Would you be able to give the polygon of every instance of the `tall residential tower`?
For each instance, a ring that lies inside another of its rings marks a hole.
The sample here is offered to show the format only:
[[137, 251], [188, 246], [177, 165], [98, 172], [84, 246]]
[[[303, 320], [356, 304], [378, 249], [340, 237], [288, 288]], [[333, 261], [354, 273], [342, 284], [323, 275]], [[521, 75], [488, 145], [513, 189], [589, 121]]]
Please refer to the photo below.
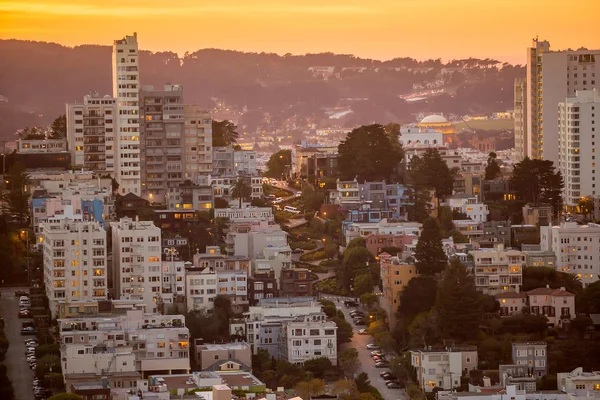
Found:
[[115, 178], [119, 184], [119, 193], [124, 194], [131, 193], [141, 196], [139, 110], [139, 62], [137, 36], [135, 32], [133, 36], [127, 36], [123, 39], [114, 41], [112, 55], [113, 97], [117, 99], [118, 121], [118, 132], [115, 136], [116, 155], [115, 164]]

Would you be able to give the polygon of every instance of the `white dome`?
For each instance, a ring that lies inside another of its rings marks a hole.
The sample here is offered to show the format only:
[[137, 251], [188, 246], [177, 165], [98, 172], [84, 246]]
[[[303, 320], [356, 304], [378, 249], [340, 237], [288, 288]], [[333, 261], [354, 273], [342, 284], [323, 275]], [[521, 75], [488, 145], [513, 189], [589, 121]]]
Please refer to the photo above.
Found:
[[421, 120], [420, 123], [423, 124], [442, 123], [448, 123], [448, 120], [444, 117], [440, 115], [429, 115]]

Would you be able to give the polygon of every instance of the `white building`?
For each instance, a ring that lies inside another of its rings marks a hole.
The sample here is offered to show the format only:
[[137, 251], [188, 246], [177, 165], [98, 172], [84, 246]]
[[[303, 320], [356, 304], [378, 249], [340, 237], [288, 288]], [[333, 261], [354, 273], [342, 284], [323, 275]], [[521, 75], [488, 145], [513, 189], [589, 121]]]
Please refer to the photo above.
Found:
[[[525, 157], [550, 160], [557, 166], [559, 160], [558, 103], [564, 101], [566, 97], [574, 96], [578, 90], [588, 90], [600, 88], [600, 74], [599, 66], [600, 60], [600, 50], [590, 50], [583, 48], [573, 50], [551, 51], [549, 41], [540, 41], [536, 38], [527, 50], [527, 81], [522, 102], [515, 102], [515, 113], [527, 118], [525, 129], [518, 129], [514, 132], [520, 136], [514, 140], [525, 152], [517, 156], [521, 159]], [[523, 87], [523, 82], [517, 81], [516, 86], [516, 92], [519, 86]]]
[[575, 295], [567, 291], [562, 287], [559, 289], [553, 289], [548, 286], [527, 291], [527, 295], [530, 308], [530, 313], [534, 315], [544, 315], [548, 320], [548, 325], [553, 327], [562, 326], [569, 323], [575, 316]]
[[477, 196], [465, 194], [456, 194], [447, 198], [446, 203], [451, 209], [465, 214], [472, 220], [476, 222], [485, 222], [489, 213], [487, 205], [479, 201]]
[[443, 145], [443, 133], [437, 131], [433, 129], [416, 127], [414, 126], [407, 126], [400, 129], [400, 134], [399, 141], [402, 146], [411, 145], [421, 145], [428, 146], [426, 145], [438, 146]]
[[212, 173], [212, 120], [209, 112], [195, 105], [184, 105], [184, 128], [185, 132], [184, 139], [184, 167], [185, 180], [190, 180], [196, 184], [200, 184], [201, 177], [206, 177]]
[[257, 222], [261, 221], [274, 222], [273, 207], [245, 207], [241, 208], [216, 208], [214, 211], [214, 218], [224, 218], [228, 219], [230, 223], [249, 222]]
[[58, 301], [95, 300], [107, 299], [106, 241], [106, 231], [96, 222], [61, 220], [59, 221], [50, 221], [41, 225], [41, 235], [43, 246], [44, 283], [51, 312], [54, 318], [58, 311]]
[[455, 348], [420, 350], [411, 350], [411, 365], [416, 369], [417, 375], [418, 386], [427, 392], [431, 392], [435, 386], [447, 390], [461, 386], [461, 376], [466, 375], [470, 371], [477, 368], [478, 360], [477, 348], [472, 348]]
[[[144, 314], [141, 310], [130, 310], [124, 315], [105, 317], [83, 317], [64, 319], [58, 321], [61, 349], [61, 360], [63, 371], [74, 371], [85, 372], [85, 368], [99, 368], [89, 363], [89, 357], [80, 357], [80, 351], [91, 351], [96, 346], [103, 346], [122, 349], [125, 354], [129, 349], [135, 356], [135, 370], [145, 376], [160, 373], [188, 373], [190, 369], [189, 350], [189, 331], [185, 324], [185, 317], [181, 315]], [[124, 364], [114, 365], [114, 361], [106, 368], [110, 371], [114, 368], [121, 368]], [[77, 355], [69, 349], [77, 348]], [[123, 357], [123, 361], [131, 359]]]
[[556, 255], [555, 270], [575, 274], [585, 286], [598, 280], [598, 276], [600, 273], [600, 241], [600, 225], [591, 223], [587, 225], [578, 225], [574, 222], [563, 223], [559, 226], [544, 226], [540, 227], [541, 246], [541, 251], [552, 251]]
[[342, 224], [342, 230], [345, 237], [345, 243], [348, 244], [353, 238], [364, 237], [371, 234], [390, 235], [408, 235], [419, 236], [422, 224], [417, 222], [390, 222], [386, 219], [383, 219], [376, 223], [368, 223], [348, 222]]
[[330, 360], [333, 365], [337, 365], [337, 326], [335, 322], [323, 320], [315, 321], [309, 316], [304, 316], [291, 321], [285, 322], [283, 326], [283, 338], [284, 342], [283, 351], [288, 362], [296, 364], [301, 364], [313, 358], [326, 357]]
[[186, 286], [186, 304], [188, 312], [199, 310], [212, 310], [214, 306], [214, 300], [217, 295], [217, 275], [215, 269], [211, 267], [198, 268], [192, 267], [187, 267], [185, 276]]
[[292, 251], [288, 244], [284, 246], [270, 246], [263, 249], [263, 254], [255, 257], [252, 261], [252, 273], [267, 273], [272, 271], [276, 279], [278, 285], [279, 287], [279, 280], [282, 269], [292, 268]]
[[524, 253], [518, 250], [508, 249], [504, 249], [503, 244], [499, 244], [497, 248], [491, 249], [483, 249], [471, 252], [473, 259], [475, 269], [475, 282], [477, 289], [486, 294], [493, 295], [505, 292], [519, 292], [522, 284], [522, 274], [526, 264], [526, 257]]
[[248, 275], [246, 270], [217, 270], [217, 295], [225, 295], [229, 297], [233, 308], [236, 309], [241, 310], [248, 305]]
[[[161, 300], [164, 307], [167, 307], [179, 300], [183, 301], [184, 297], [186, 293], [185, 288], [185, 265], [192, 265], [189, 262], [185, 263], [181, 260], [176, 258], [174, 255], [167, 254], [163, 256], [162, 265], [162, 287]], [[163, 308], [163, 312], [167, 311], [167, 309]]]
[[234, 152], [234, 170], [237, 175], [247, 175], [252, 176], [257, 175], [256, 155], [256, 151], [239, 150]]
[[158, 312], [157, 304], [161, 300], [163, 276], [161, 265], [162, 256], [161, 247], [161, 230], [150, 221], [142, 221], [123, 218], [117, 222], [111, 222], [113, 254], [113, 276], [115, 292], [115, 297], [132, 300], [143, 300], [149, 312]]
[[66, 116], [68, 149], [71, 155], [71, 164], [78, 169], [111, 173], [115, 172], [118, 137], [118, 114], [116, 100], [109, 96], [100, 97], [95, 91], [88, 95], [84, 96], [83, 103], [71, 103], [66, 105]]
[[[600, 194], [600, 187], [596, 191], [596, 176], [600, 177], [600, 164], [596, 167], [595, 153], [596, 147], [596, 121], [598, 121], [598, 134], [600, 134], [600, 117], [594, 116], [600, 112], [600, 88], [598, 89], [577, 91], [575, 97], [570, 97], [559, 104], [558, 127], [559, 162], [558, 166], [564, 180], [563, 198], [566, 206], [576, 207], [581, 198], [592, 195]], [[599, 81], [600, 79], [600, 67], [599, 69]]]
[[141, 196], [140, 154], [139, 93], [140, 88], [137, 34], [135, 32], [133, 36], [127, 36], [123, 39], [114, 41], [112, 52], [112, 78], [113, 96], [117, 101], [117, 109], [118, 115], [117, 128], [113, 145], [116, 151], [114, 165], [115, 178], [119, 184], [119, 190], [122, 195], [129, 193]]
[[270, 224], [264, 220], [257, 223], [243, 223], [231, 224], [225, 240], [227, 254], [230, 256], [237, 256], [255, 258], [253, 257], [262, 256], [265, 248], [270, 247], [283, 247], [287, 246], [287, 235], [278, 224]]
[[561, 390], [572, 395], [576, 398], [597, 398], [596, 394], [600, 391], [600, 372], [596, 371], [590, 372], [584, 372], [583, 368], [579, 367], [570, 372], [562, 373], [557, 373], [557, 382], [558, 390]]

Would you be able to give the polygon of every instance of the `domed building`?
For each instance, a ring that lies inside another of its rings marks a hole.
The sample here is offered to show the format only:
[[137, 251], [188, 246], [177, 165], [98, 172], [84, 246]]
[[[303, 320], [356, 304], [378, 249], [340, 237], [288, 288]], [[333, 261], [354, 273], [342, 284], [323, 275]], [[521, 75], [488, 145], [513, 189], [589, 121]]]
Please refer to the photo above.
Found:
[[426, 130], [433, 130], [437, 132], [443, 133], [444, 143], [451, 143], [454, 141], [456, 133], [454, 127], [446, 118], [441, 115], [434, 115], [425, 116], [417, 125], [420, 128]]

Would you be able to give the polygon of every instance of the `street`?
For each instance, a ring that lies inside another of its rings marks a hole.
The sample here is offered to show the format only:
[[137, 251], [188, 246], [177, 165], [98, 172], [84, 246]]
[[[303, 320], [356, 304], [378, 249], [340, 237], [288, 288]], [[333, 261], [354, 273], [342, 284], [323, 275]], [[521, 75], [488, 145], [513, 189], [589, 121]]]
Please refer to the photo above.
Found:
[[384, 381], [380, 376], [380, 372], [390, 370], [386, 368], [376, 368], [375, 364], [370, 355], [371, 351], [366, 349], [367, 344], [374, 342], [370, 335], [359, 335], [358, 331], [367, 326], [357, 327], [350, 316], [348, 312], [356, 308], [347, 308], [341, 303], [336, 302], [339, 298], [342, 301], [349, 298], [340, 297], [329, 295], [324, 295], [320, 298], [331, 300], [335, 302], [337, 308], [342, 310], [346, 319], [353, 327], [354, 334], [351, 343], [343, 344], [340, 349], [343, 350], [348, 347], [356, 348], [359, 354], [360, 372], [366, 372], [371, 383], [381, 394], [384, 399], [389, 400], [402, 400], [406, 399], [406, 394], [404, 389], [388, 389]]
[[34, 396], [33, 391], [32, 384], [34, 377], [32, 370], [30, 369], [25, 356], [25, 347], [24, 343], [25, 337], [20, 334], [22, 320], [18, 319], [19, 305], [19, 300], [13, 295], [16, 289], [28, 290], [25, 288], [2, 288], [0, 302], [0, 315], [4, 318], [5, 324], [5, 332], [9, 342], [9, 347], [4, 362], [7, 367], [8, 376], [11, 381], [14, 388], [15, 398], [19, 400], [33, 400]]

